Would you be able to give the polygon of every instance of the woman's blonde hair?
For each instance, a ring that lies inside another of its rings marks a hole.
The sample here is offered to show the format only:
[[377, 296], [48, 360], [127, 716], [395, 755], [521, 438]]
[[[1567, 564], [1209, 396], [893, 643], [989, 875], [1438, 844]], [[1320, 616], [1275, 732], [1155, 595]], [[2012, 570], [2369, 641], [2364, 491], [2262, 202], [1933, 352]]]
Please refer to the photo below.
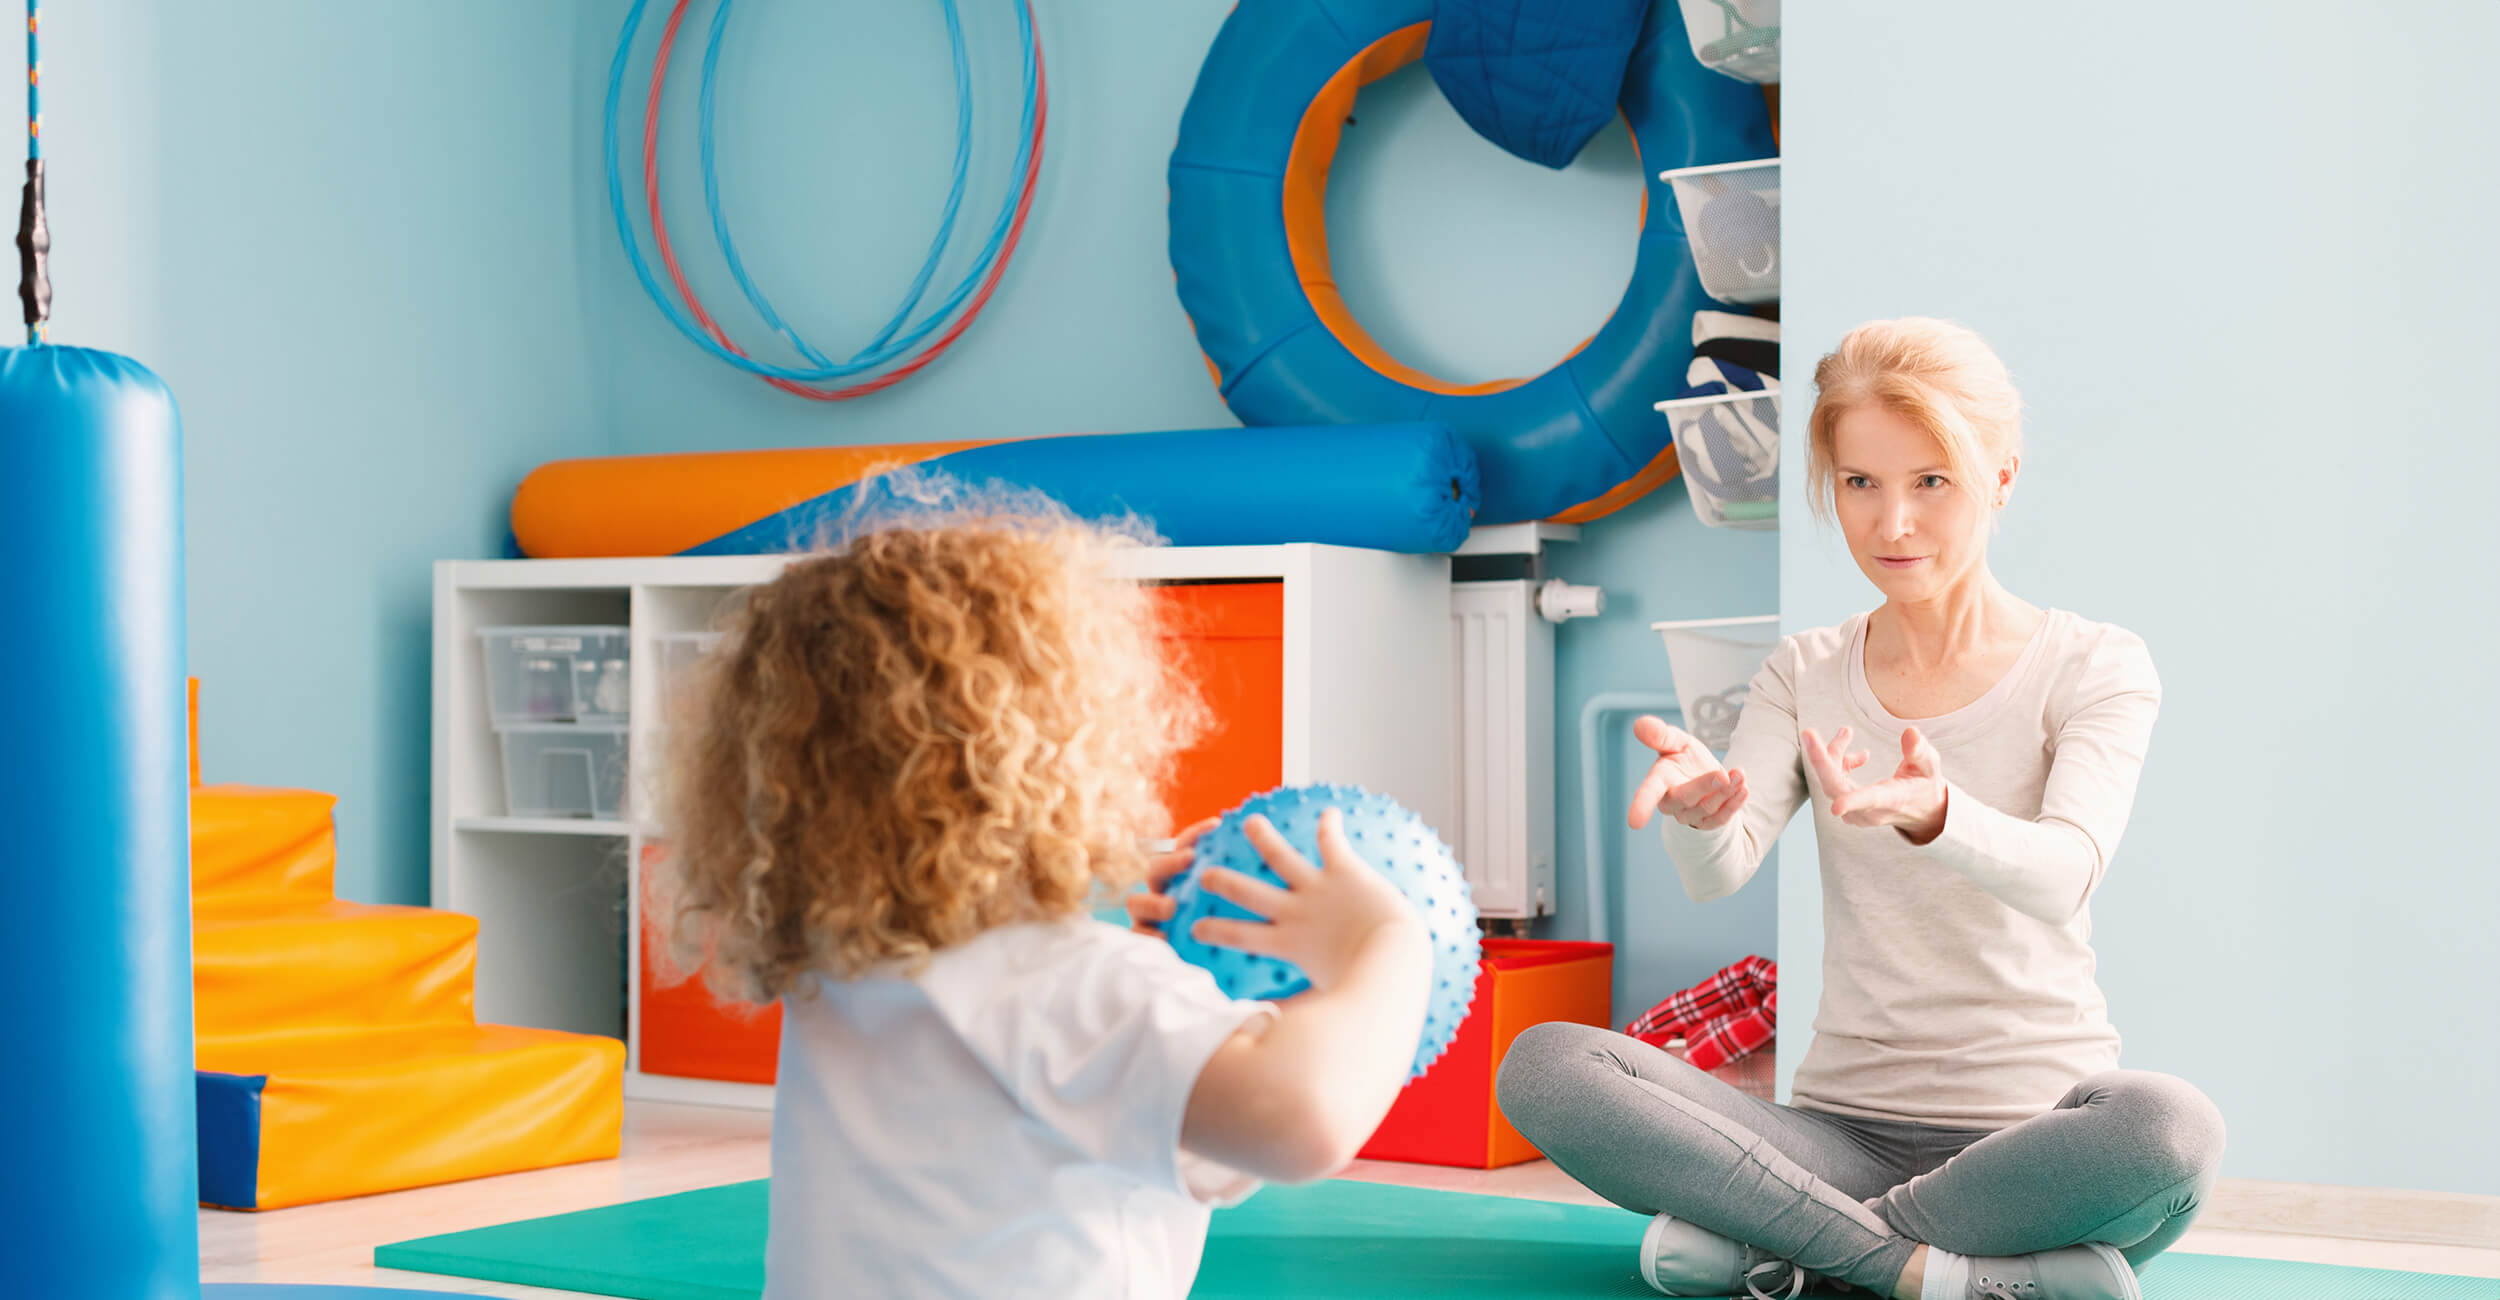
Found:
[[1995, 485], [1994, 473], [2008, 455], [2019, 455], [2022, 437], [2020, 397], [2004, 364], [1976, 333], [1957, 323], [1933, 318], [1914, 317], [1865, 323], [1850, 331], [1815, 370], [1816, 399], [1809, 423], [1808, 487], [1811, 509], [1828, 521], [1835, 497], [1835, 429], [1842, 412], [1877, 404], [1921, 427], [1936, 440], [1956, 483], [1986, 508]]
[[945, 492], [853, 529], [847, 541], [746, 592], [729, 608], [724, 639], [674, 704], [662, 796], [666, 846], [652, 872], [653, 902], [665, 920], [676, 971], [700, 968], [720, 995], [759, 1003], [793, 991], [810, 971], [845, 979], [897, 959], [907, 964], [1002, 924], [1081, 912], [1097, 888], [1126, 889], [1146, 868], [1141, 840], [1166, 831], [1161, 789], [1174, 757], [1203, 726], [1200, 702], [1162, 652], [1151, 592], [1116, 571], [1117, 552], [1152, 538], [1135, 525], [1090, 525], [1045, 500]]

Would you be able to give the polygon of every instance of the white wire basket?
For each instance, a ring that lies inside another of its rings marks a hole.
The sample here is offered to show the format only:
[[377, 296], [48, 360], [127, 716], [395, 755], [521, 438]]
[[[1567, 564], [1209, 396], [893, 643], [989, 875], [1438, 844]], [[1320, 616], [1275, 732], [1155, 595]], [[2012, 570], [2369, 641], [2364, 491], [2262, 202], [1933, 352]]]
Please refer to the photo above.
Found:
[[1666, 170], [1659, 175], [1673, 190], [1679, 217], [1705, 292], [1722, 301], [1741, 304], [1773, 303], [1780, 298], [1780, 159], [1767, 159]]
[[1757, 83], [1777, 83], [1780, 79], [1780, 0], [1681, 0], [1680, 6], [1691, 45], [1699, 61], [1708, 68], [1734, 78]]
[[1747, 698], [1751, 682], [1779, 640], [1778, 615], [1655, 622], [1650, 625], [1665, 643], [1684, 728], [1715, 753], [1726, 753]]
[[1671, 424], [1680, 468], [1695, 515], [1706, 526], [1753, 530], [1777, 528], [1780, 409], [1778, 390], [1770, 389], [1666, 400], [1653, 405]]

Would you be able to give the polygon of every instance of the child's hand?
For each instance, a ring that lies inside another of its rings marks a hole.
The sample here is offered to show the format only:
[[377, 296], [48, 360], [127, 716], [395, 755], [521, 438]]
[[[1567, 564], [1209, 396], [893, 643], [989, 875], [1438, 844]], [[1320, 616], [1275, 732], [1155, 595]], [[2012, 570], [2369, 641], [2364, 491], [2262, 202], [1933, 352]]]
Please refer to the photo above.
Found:
[[1210, 817], [1186, 828], [1174, 838], [1175, 847], [1151, 857], [1146, 879], [1147, 891], [1132, 893], [1124, 900], [1134, 932], [1162, 936], [1161, 924], [1173, 916], [1178, 902], [1159, 891], [1167, 881], [1187, 868], [1194, 856], [1194, 845], [1201, 836], [1219, 823], [1219, 818]]
[[1373, 943], [1412, 944], [1418, 963], [1429, 960], [1429, 944], [1421, 919], [1403, 895], [1355, 852], [1345, 834], [1341, 811], [1331, 808], [1321, 814], [1317, 835], [1324, 869], [1310, 865], [1263, 816], [1245, 820], [1244, 833], [1288, 888], [1280, 889], [1233, 870], [1209, 867], [1198, 878], [1203, 889], [1269, 919], [1265, 923], [1212, 917], [1198, 921], [1192, 933], [1200, 942], [1283, 959], [1299, 967], [1319, 992], [1334, 988]]

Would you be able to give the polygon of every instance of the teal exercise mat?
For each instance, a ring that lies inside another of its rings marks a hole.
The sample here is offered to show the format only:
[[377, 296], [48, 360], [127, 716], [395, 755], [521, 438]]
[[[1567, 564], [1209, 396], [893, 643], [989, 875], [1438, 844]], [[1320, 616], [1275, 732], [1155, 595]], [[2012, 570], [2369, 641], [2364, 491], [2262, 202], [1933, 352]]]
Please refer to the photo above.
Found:
[[1617, 1209], [1428, 1190], [1346, 1180], [1265, 1188], [1239, 1206], [1215, 1213], [1192, 1300], [1289, 1297], [1331, 1300], [1397, 1296], [1563, 1298], [1655, 1296], [1636, 1275], [1636, 1251], [1649, 1220]]
[[[1414, 1189], [1350, 1181], [1335, 1181], [1295, 1187], [1268, 1186], [1239, 1207], [1216, 1212], [1193, 1297], [1203, 1300], [1237, 1297], [1501, 1296], [1523, 1298], [1650, 1295], [1634, 1274], [1633, 1254], [1647, 1221], [1618, 1210]], [[755, 1300], [762, 1288], [767, 1182], [757, 1181], [383, 1246], [374, 1253], [377, 1266], [647, 1300]]]
[[2174, 1251], [2155, 1258], [2140, 1277], [2146, 1300], [2500, 1300], [2500, 1280], [2377, 1269], [2179, 1253]]
[[[1633, 1273], [1633, 1254], [1647, 1220], [1619, 1210], [1336, 1180], [1301, 1187], [1268, 1187], [1237, 1208], [1216, 1212], [1193, 1299], [1379, 1300], [1385, 1297], [1501, 1296], [1528, 1299], [1649, 1296]], [[382, 1246], [375, 1251], [376, 1266], [641, 1300], [757, 1300], [762, 1286], [768, 1184], [756, 1181]], [[2496, 1300], [2499, 1280], [2173, 1253], [2156, 1260], [2143, 1277], [2146, 1300]]]
[[757, 1300], [763, 1288], [768, 1181], [757, 1180], [381, 1246], [375, 1249], [375, 1266], [643, 1300]]
[[475, 1300], [474, 1296], [439, 1291], [335, 1285], [240, 1283], [236, 1284], [202, 1284], [202, 1300]]

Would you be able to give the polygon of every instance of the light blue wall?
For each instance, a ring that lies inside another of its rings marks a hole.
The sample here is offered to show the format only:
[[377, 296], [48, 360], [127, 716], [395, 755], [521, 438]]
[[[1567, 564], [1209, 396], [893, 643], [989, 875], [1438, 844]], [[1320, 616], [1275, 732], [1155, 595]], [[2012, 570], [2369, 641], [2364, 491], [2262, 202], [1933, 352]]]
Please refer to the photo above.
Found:
[[[45, 91], [59, 342], [124, 350], [157, 370], [175, 391], [184, 419], [191, 670], [203, 680], [203, 761], [207, 779], [318, 788], [339, 794], [340, 892], [361, 899], [420, 903], [426, 896], [431, 561], [499, 552], [509, 488], [532, 463], [601, 449], [583, 291], [576, 88], [564, 74], [579, 47], [576, 6], [460, 0], [422, 5], [101, 0], [46, 7]], [[19, 139], [21, 102], [11, 97], [0, 124]]]
[[[237, 9], [101, 0], [46, 15], [58, 339], [131, 352], [166, 375], [185, 410], [193, 668], [204, 680], [204, 762], [210, 779], [312, 786], [341, 794], [341, 891], [355, 898], [417, 902], [425, 896], [429, 563], [498, 552], [510, 486], [534, 463], [572, 454], [1228, 425], [1174, 297], [1165, 246], [1163, 171], [1180, 109], [1225, 5], [1128, 3], [1047, 10], [1042, 18], [1056, 84], [1049, 166], [1024, 250], [986, 317], [940, 367], [880, 398], [827, 408], [771, 392], [686, 345], [642, 298], [613, 237], [598, 156], [598, 104], [621, 13], [614, 4], [345, 6], [267, 1]], [[1610, 312], [1630, 268], [1638, 179], [1619, 131], [1562, 175], [1514, 161], [1466, 132], [1418, 72], [1367, 94], [1346, 143], [1332, 206], [1349, 300], [1399, 354], [1460, 379], [1541, 370]], [[800, 326], [855, 347], [883, 316], [917, 260], [943, 185], [951, 99], [933, 6], [852, 4], [760, 10], [732, 33], [723, 106], [726, 187], [749, 262]], [[1554, 573], [1610, 588], [1608, 617], [1562, 629], [1557, 710], [1564, 936], [1579, 930], [1577, 705], [1590, 692], [1670, 686], [1647, 620], [1767, 609], [1776, 565], [1770, 538], [1702, 530], [1671, 486], [1556, 553]], [[1607, 799], [1618, 918], [1636, 933], [1622, 961], [1623, 998], [1645, 1001], [1771, 939], [1768, 887], [1696, 924], [1658, 884], [1664, 857], [1612, 809], [1636, 775], [1618, 719]], [[972, 14], [984, 112], [970, 220], [985, 220], [1000, 177], [1006, 25]], [[671, 197], [697, 282], [726, 296], [692, 183], [691, 114], [670, 116]]]
[[[1053, 87], [1045, 172], [1022, 247], [985, 314], [940, 363], [882, 395], [841, 404], [816, 404], [775, 391], [687, 343], [647, 299], [620, 252], [601, 179], [592, 192], [596, 221], [583, 227], [600, 256], [594, 335], [615, 417], [610, 433], [620, 452], [864, 443], [1212, 426], [1234, 423], [1212, 387], [1175, 296], [1164, 240], [1164, 165], [1197, 62], [1223, 15], [1222, 5], [1125, 3], [1044, 7], [1040, 26]], [[719, 105], [722, 191], [745, 264], [794, 326], [826, 350], [846, 357], [863, 347], [891, 312], [924, 254], [946, 191], [955, 113], [944, 31], [935, 3], [847, 3], [742, 7], [728, 35]], [[661, 152], [673, 235], [690, 277], [740, 341], [760, 351], [771, 337], [737, 296], [708, 228], [698, 179], [693, 110], [701, 32], [689, 31], [667, 107]], [[965, 6], [976, 71], [975, 152], [964, 234], [986, 229], [1005, 186], [1017, 100], [1012, 23], [998, 6]], [[604, 5], [578, 55], [590, 79], [584, 150], [597, 166], [596, 104], [621, 25], [622, 6]], [[626, 138], [636, 141], [656, 21], [645, 23], [629, 88]], [[959, 280], [975, 240], [959, 238], [940, 285]], [[639, 157], [629, 142], [628, 195], [640, 195]]]
[[[1681, 485], [1673, 485], [1586, 529], [1580, 542], [1554, 548], [1550, 572], [1569, 581], [1604, 586], [1608, 600], [1605, 616], [1557, 628], [1556, 743], [1562, 910], [1550, 937], [1582, 938], [1583, 794], [1590, 776], [1580, 770], [1579, 714], [1588, 698], [1606, 692], [1637, 691], [1674, 695], [1663, 644], [1647, 627], [1652, 621], [1773, 613], [1780, 535], [1711, 529], [1697, 523]], [[1663, 997], [1750, 953], [1777, 957], [1778, 854], [1736, 895], [1703, 906], [1686, 897], [1655, 828], [1632, 832], [1624, 822], [1631, 795], [1655, 755], [1630, 737], [1633, 714], [1619, 713], [1602, 720], [1599, 841], [1613, 886], [1608, 908], [1616, 943], [1615, 1028]]]
[[[1053, 87], [1049, 164], [1024, 247], [987, 314], [940, 364], [885, 395], [825, 408], [777, 393], [685, 343], [646, 300], [605, 225], [599, 226], [598, 367], [617, 449], [637, 452], [1230, 425], [1175, 297], [1167, 251], [1165, 166], [1198, 63], [1229, 6], [1214, 0], [1045, 7], [1042, 24]], [[1639, 175], [1619, 128], [1559, 175], [1512, 158], [1468, 132], [1418, 68], [1364, 94], [1331, 180], [1331, 227], [1342, 286], [1357, 317], [1400, 357], [1460, 380], [1537, 372], [1569, 352], [1610, 314], [1630, 274], [1639, 216]], [[944, 191], [954, 108], [933, 4], [759, 7], [730, 30], [720, 104], [723, 190], [743, 257], [786, 316], [823, 347], [854, 351], [884, 318], [918, 262]], [[1673, 485], [1557, 550], [1551, 572], [1609, 588], [1606, 617], [1560, 628], [1556, 708], [1563, 937], [1580, 937], [1579, 703], [1596, 691], [1671, 688], [1650, 620], [1771, 611], [1777, 539], [1701, 528]], [[1625, 718], [1614, 720], [1606, 782], [1608, 859], [1618, 873], [1619, 1006], [1633, 1010], [1741, 955], [1771, 950], [1775, 891], [1767, 881], [1704, 914], [1681, 898], [1657, 840], [1622, 829], [1622, 805], [1638, 775]], [[692, 49], [663, 125], [665, 195], [688, 273], [744, 341], [769, 337], [736, 299], [708, 233], [694, 169]], [[1011, 27], [996, 14], [967, 10], [982, 82], [981, 135], [996, 141], [1012, 113]], [[577, 74], [603, 83], [618, 24], [607, 14], [588, 24]], [[987, 217], [1005, 166], [1003, 149], [977, 162], [973, 212]]]
[[[2232, 1127], [2226, 1177], [2500, 1193], [2500, 969], [2491, 934], [2500, 904], [2486, 789], [2500, 689], [2488, 649], [2500, 636], [2491, 374], [2499, 352], [2500, 102], [2487, 77], [2500, 11], [2460, 0], [2387, 11], [2321, 3], [2173, 6], [2086, 19], [2067, 9], [1937, 0], [1919, 6], [1827, 5], [1788, 28], [1786, 223], [1792, 375], [1861, 319], [1923, 312], [1962, 318], [1995, 342], [2027, 395], [2032, 445], [1993, 564], [2017, 594], [2129, 626], [2147, 638], [2167, 690], [2133, 823], [2094, 908], [2101, 972], [2129, 1065], [2185, 1075], [2216, 1098]], [[1792, 628], [1828, 623], [1872, 601], [1837, 540], [1799, 527], [1782, 537], [1782, 605]], [[1809, 1005], [1820, 941], [1815, 877], [1801, 871], [1784, 883], [1781, 942], [1793, 1008]], [[1783, 841], [1790, 861], [1811, 861], [1809, 833]], [[1803, 435], [1804, 401], [1787, 409], [1792, 448]], [[1799, 476], [1790, 475], [1787, 514], [1803, 515]]]
[[[1631, 273], [1643, 178], [1621, 124], [1598, 136], [1566, 172], [1555, 173], [1509, 156], [1472, 134], [1419, 66], [1376, 84], [1359, 102], [1331, 179], [1332, 268], [1358, 317], [1393, 354], [1451, 379], [1470, 382], [1542, 371], [1569, 353], [1615, 308]], [[1556, 703], [1558, 915], [1540, 930], [1549, 938], [1586, 938], [1584, 866], [1589, 848], [1582, 803], [1591, 777], [1580, 770], [1582, 705], [1594, 695], [1629, 691], [1674, 694], [1663, 646], [1647, 625], [1658, 620], [1775, 612], [1778, 536], [1703, 527], [1679, 482], [1583, 529], [1582, 539], [1549, 551], [1546, 573], [1607, 590], [1606, 614], [1557, 627]], [[1651, 755], [1629, 736], [1633, 713], [1601, 716], [1598, 841], [1608, 875], [1618, 1025], [1662, 997], [1749, 953], [1772, 954], [1777, 904], [1775, 863], [1736, 897], [1702, 908], [1683, 895], [1656, 831], [1631, 832], [1623, 814]]]

